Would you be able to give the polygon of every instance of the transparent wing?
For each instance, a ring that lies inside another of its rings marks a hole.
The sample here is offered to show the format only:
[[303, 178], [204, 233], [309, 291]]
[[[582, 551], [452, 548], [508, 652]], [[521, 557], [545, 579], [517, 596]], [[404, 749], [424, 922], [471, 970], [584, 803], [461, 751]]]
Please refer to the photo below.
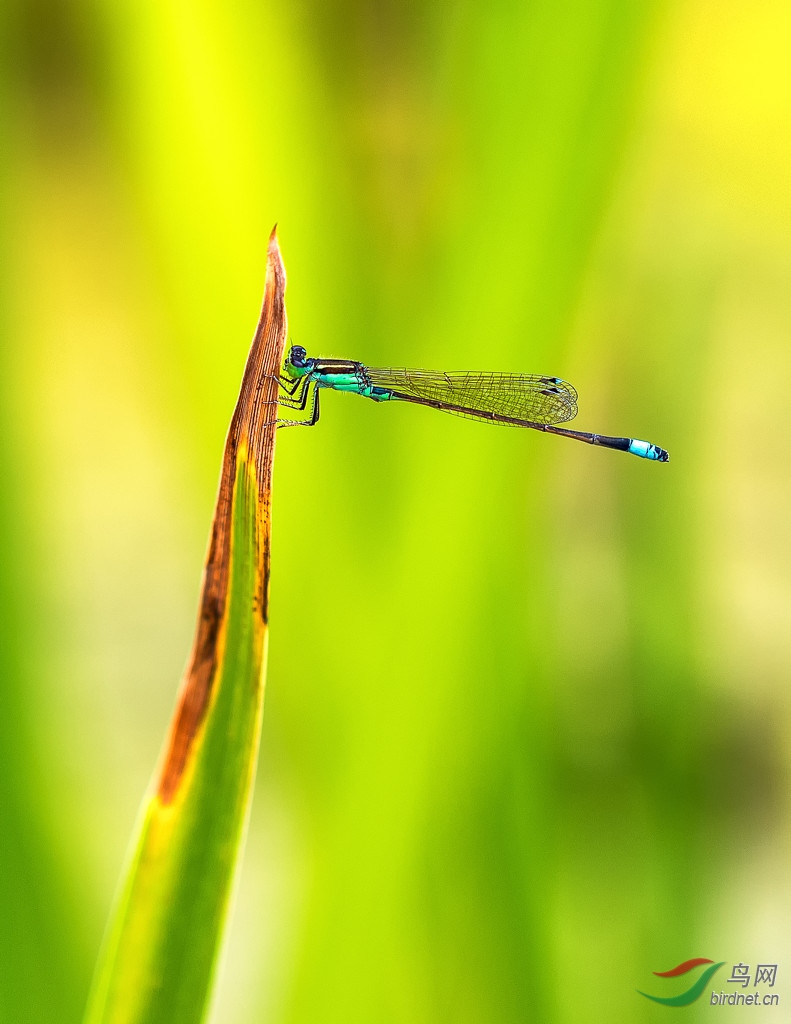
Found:
[[573, 386], [557, 378], [545, 376], [501, 373], [457, 372], [439, 372], [405, 368], [365, 368], [365, 373], [372, 385], [379, 386], [425, 401], [441, 403], [442, 411], [473, 418], [484, 418], [489, 414], [541, 424], [556, 424], [570, 421], [577, 413], [577, 394]]

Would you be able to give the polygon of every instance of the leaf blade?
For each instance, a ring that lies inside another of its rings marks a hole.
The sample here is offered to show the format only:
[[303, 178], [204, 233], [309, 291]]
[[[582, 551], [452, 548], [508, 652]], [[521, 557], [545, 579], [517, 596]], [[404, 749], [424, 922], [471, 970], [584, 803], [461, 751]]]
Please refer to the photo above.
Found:
[[142, 810], [133, 852], [97, 969], [85, 1019], [86, 1024], [127, 1024], [203, 1020], [207, 1007], [249, 810], [261, 728], [266, 656], [270, 533], [271, 481], [273, 466], [278, 372], [287, 333], [284, 270], [274, 230], [269, 243], [264, 301], [227, 439], [204, 576], [196, 635], [162, 762]]

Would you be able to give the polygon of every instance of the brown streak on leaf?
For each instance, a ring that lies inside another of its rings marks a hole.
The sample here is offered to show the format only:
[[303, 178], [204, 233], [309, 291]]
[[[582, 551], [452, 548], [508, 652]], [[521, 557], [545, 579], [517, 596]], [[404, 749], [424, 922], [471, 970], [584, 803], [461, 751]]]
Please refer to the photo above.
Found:
[[266, 625], [268, 609], [271, 485], [274, 450], [277, 391], [276, 377], [280, 370], [287, 333], [287, 321], [284, 298], [286, 278], [274, 228], [268, 245], [265, 289], [262, 310], [246, 364], [239, 396], [228, 431], [208, 553], [205, 566], [197, 629], [193, 648], [183, 681], [160, 777], [159, 794], [164, 804], [171, 801], [181, 779], [191, 745], [206, 712], [215, 678], [219, 641], [226, 604], [230, 574], [232, 516], [238, 452], [243, 447], [258, 488], [258, 512], [255, 536], [258, 584], [250, 614], [258, 614]]

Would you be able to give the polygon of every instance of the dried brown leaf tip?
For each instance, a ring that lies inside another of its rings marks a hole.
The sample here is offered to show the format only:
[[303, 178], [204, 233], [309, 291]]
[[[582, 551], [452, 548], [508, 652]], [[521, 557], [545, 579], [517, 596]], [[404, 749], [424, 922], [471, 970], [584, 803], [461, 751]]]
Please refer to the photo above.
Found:
[[233, 615], [250, 618], [246, 638], [253, 646], [252, 659], [261, 661], [268, 610], [271, 488], [276, 426], [278, 379], [288, 329], [285, 301], [286, 276], [274, 228], [268, 243], [265, 290], [262, 309], [245, 368], [239, 396], [227, 435], [217, 499], [203, 579], [197, 628], [193, 648], [182, 685], [160, 781], [159, 793], [164, 802], [170, 802], [184, 771], [191, 747], [210, 703], [225, 652], [225, 642], [228, 630], [229, 591], [235, 572], [250, 576], [249, 601], [243, 587], [239, 596], [235, 586]]

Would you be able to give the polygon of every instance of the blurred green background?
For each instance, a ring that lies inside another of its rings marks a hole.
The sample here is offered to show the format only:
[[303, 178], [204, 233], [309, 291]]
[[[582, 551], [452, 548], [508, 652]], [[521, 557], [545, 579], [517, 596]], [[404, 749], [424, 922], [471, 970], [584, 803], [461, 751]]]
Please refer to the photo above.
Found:
[[[664, 1021], [669, 1011], [634, 992], [670, 993], [652, 973], [700, 955], [731, 963], [779, 963], [776, 991], [791, 1000], [790, 739], [791, 561], [788, 391], [791, 383], [791, 10], [783, 0], [630, 0], [334, 2], [12, 0], [2, 6], [0, 226], [4, 273], [1, 289], [0, 690], [0, 1021], [77, 1022], [139, 804], [159, 754], [191, 636], [222, 447], [261, 299], [266, 238], [276, 220], [289, 278], [290, 337], [313, 353], [380, 364], [543, 372], [571, 379], [581, 392], [579, 428], [647, 438], [671, 450], [667, 467], [549, 437], [328, 394], [318, 428], [280, 432], [276, 462], [270, 663], [262, 753], [248, 844], [212, 1019], [218, 1022], [541, 1022]], [[744, 1009], [730, 1018], [780, 1020], [783, 1010]], [[694, 1022], [718, 1012], [704, 1003], [682, 1012]]]

